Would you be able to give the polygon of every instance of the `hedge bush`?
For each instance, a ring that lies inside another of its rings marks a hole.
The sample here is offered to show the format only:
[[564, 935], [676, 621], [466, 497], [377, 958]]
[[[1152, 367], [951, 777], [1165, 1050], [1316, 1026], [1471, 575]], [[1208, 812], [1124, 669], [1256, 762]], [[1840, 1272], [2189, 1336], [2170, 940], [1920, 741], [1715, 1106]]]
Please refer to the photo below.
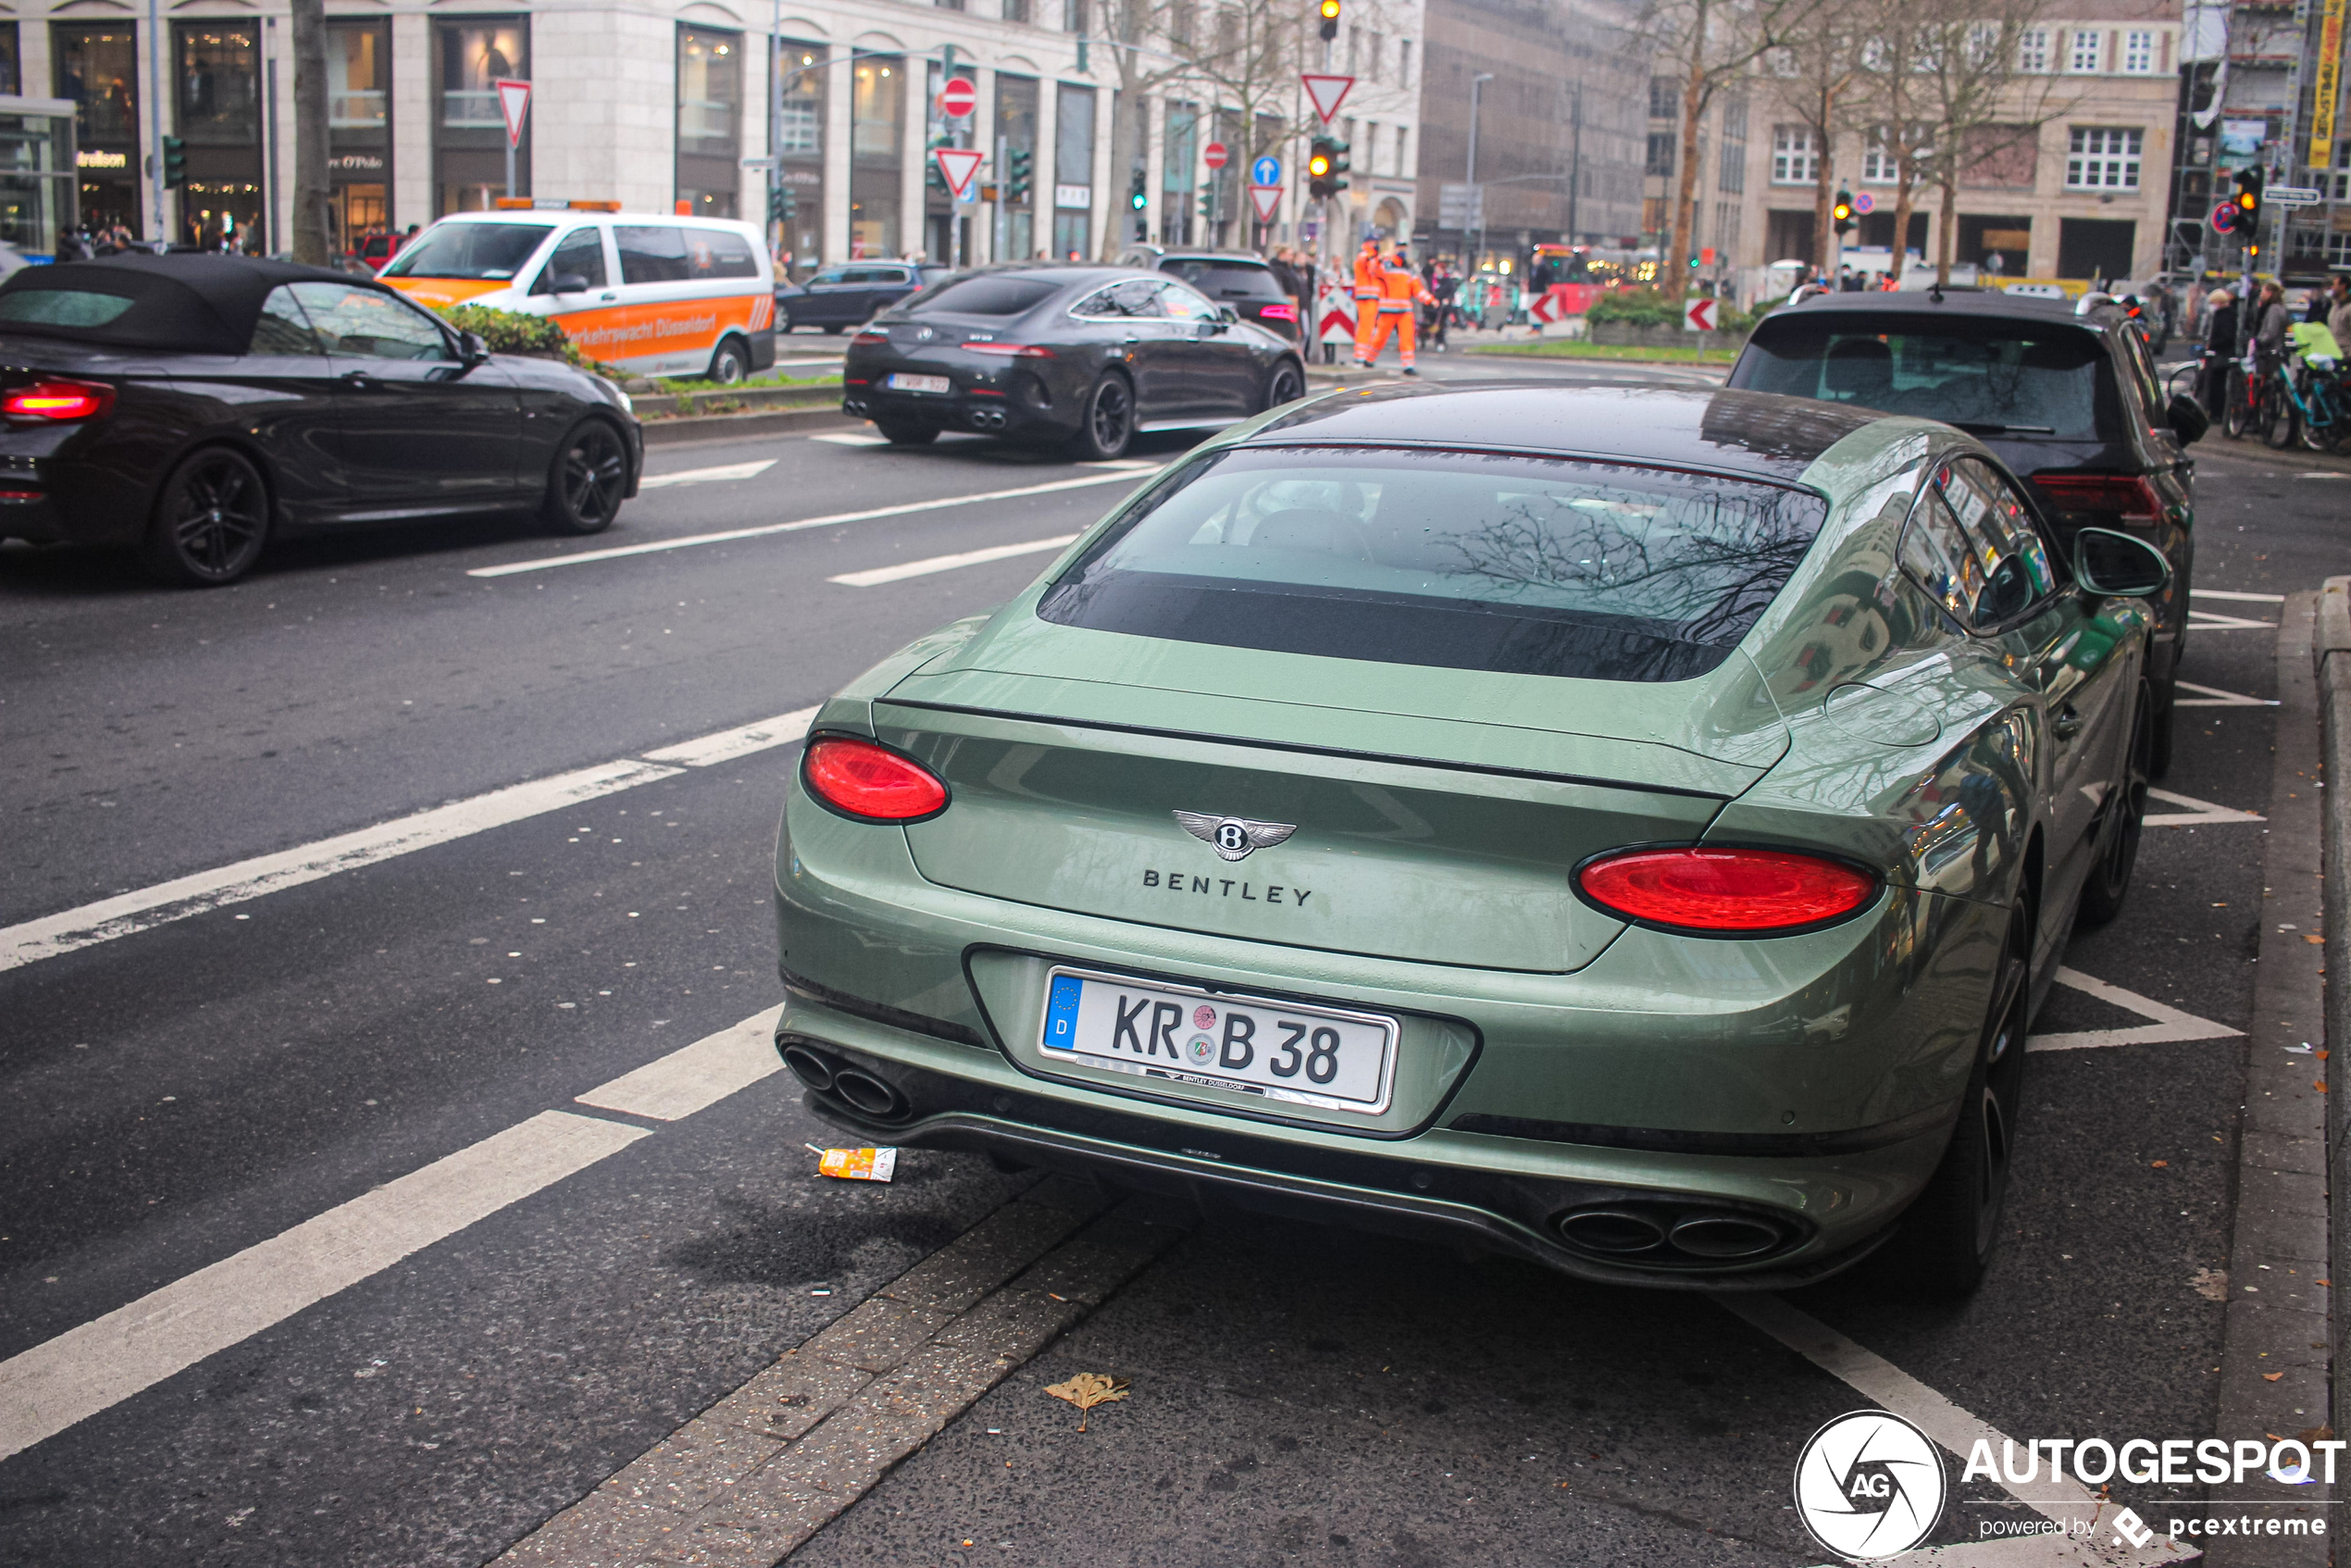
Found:
[[462, 304], [439, 309], [438, 313], [455, 329], [475, 333], [482, 339], [491, 352], [557, 359], [593, 373], [616, 376], [619, 373], [581, 353], [555, 320], [531, 314]]
[[[1654, 287], [1606, 291], [1594, 301], [1586, 317], [1589, 323], [1617, 322], [1637, 327], [1680, 327], [1686, 296], [1683, 293]], [[1751, 313], [1736, 310], [1725, 304], [1718, 312], [1718, 331], [1741, 332], [1748, 331], [1770, 307]]]

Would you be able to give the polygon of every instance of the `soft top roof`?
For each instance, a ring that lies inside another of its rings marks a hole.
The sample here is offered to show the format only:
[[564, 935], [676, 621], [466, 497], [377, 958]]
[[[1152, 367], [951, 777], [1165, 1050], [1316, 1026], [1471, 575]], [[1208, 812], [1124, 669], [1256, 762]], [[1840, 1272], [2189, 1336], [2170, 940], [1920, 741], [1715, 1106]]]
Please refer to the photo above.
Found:
[[18, 321], [0, 323], [0, 332], [53, 337], [115, 347], [239, 355], [246, 353], [265, 297], [279, 284], [299, 281], [329, 281], [397, 296], [388, 286], [334, 270], [216, 254], [126, 255], [99, 259], [21, 268], [0, 285], [0, 296], [41, 290], [98, 292], [131, 299], [131, 306], [105, 324], [88, 327]]

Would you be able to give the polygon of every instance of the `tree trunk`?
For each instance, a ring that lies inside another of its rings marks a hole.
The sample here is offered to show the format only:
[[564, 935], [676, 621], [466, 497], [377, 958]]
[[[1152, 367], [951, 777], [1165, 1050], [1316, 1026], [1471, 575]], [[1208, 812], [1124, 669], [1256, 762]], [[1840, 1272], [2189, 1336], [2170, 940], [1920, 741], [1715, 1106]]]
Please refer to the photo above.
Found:
[[1911, 172], [1908, 162], [1905, 158], [1897, 166], [1897, 186], [1894, 215], [1894, 228], [1889, 280], [1898, 284], [1903, 274], [1907, 249], [1907, 235], [1914, 205], [1914, 190]]
[[[1113, 88], [1110, 154], [1111, 183], [1110, 217], [1102, 241], [1101, 260], [1113, 265], [1134, 242], [1135, 212], [1130, 204], [1133, 174], [1132, 168], [1141, 148], [1141, 128], [1149, 98], [1126, 85]], [[1123, 66], [1130, 52], [1119, 50], [1122, 80], [1130, 74]]]
[[328, 74], [323, 0], [291, 0], [290, 27], [293, 73], [293, 121], [292, 247], [296, 261], [318, 267], [330, 265], [330, 224]]
[[1672, 244], [1660, 258], [1659, 286], [1679, 291], [1685, 284], [1694, 225], [1694, 210], [1699, 156], [1699, 126], [1704, 106], [1703, 92], [1705, 85], [1704, 51], [1709, 6], [1700, 4], [1693, 29], [1687, 74], [1683, 92], [1676, 194], [1670, 228]]
[[1956, 169], [1942, 181], [1939, 209], [1936, 280], [1938, 287], [1949, 284], [1954, 250], [1956, 219]]
[[1834, 204], [1834, 172], [1831, 156], [1829, 129], [1832, 122], [1833, 93], [1824, 86], [1820, 94], [1816, 122], [1808, 129], [1816, 139], [1815, 243], [1814, 268], [1823, 277], [1830, 272], [1837, 243], [1832, 210]]

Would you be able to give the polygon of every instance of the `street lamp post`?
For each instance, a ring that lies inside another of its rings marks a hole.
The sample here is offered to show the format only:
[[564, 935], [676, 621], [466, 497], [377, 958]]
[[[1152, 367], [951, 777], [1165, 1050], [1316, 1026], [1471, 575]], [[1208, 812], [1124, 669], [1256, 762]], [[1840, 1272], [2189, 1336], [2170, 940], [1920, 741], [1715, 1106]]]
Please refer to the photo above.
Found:
[[1473, 225], [1467, 237], [1471, 240], [1468, 266], [1471, 276], [1474, 277], [1482, 252], [1484, 223], [1482, 195], [1477, 187], [1477, 156], [1483, 84], [1496, 79], [1494, 72], [1479, 72], [1473, 75], [1471, 85], [1471, 124], [1469, 133], [1465, 177], [1474, 208], [1470, 216]]

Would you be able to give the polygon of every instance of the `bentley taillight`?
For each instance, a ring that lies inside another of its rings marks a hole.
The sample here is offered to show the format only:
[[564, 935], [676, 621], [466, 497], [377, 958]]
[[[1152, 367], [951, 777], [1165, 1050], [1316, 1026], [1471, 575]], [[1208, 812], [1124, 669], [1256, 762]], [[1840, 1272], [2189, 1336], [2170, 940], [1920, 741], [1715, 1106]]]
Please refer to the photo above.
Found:
[[1629, 850], [1594, 858], [1577, 871], [1577, 886], [1586, 899], [1610, 912], [1648, 925], [1707, 934], [1773, 934], [1814, 927], [1847, 916], [1869, 902], [1878, 888], [1874, 877], [1836, 861], [1793, 852], [1746, 848], [1694, 846]]
[[839, 813], [865, 822], [909, 823], [934, 815], [947, 807], [948, 794], [943, 781], [917, 762], [876, 742], [856, 737], [825, 736], [811, 741], [803, 753], [802, 781], [815, 798]]

